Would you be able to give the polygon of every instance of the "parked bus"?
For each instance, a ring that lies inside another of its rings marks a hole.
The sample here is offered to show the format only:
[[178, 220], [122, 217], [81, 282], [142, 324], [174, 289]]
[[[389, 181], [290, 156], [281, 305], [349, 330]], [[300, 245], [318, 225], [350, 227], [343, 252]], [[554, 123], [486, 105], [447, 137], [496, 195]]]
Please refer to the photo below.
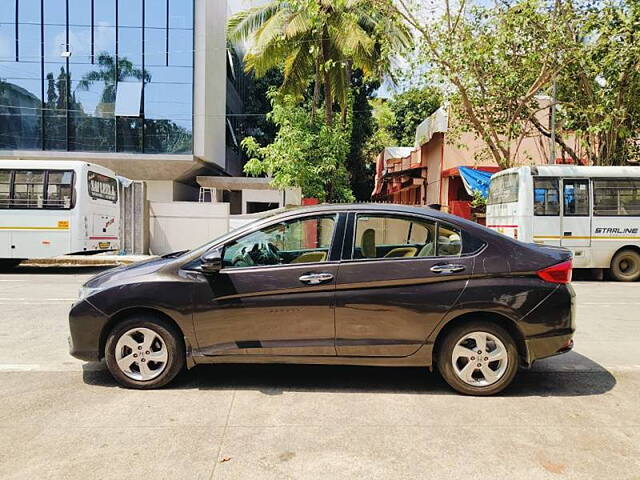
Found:
[[566, 247], [574, 253], [574, 268], [595, 268], [608, 269], [612, 278], [621, 281], [634, 281], [640, 278], [640, 167], [590, 167], [582, 166], [550, 165], [513, 168], [496, 173], [491, 180], [487, 205], [487, 226], [521, 241]]
[[118, 180], [113, 172], [103, 167], [79, 161], [43, 161], [1, 160], [0, 165], [0, 263], [7, 265], [16, 264], [22, 259], [43, 258], [73, 253], [90, 253], [120, 249]]

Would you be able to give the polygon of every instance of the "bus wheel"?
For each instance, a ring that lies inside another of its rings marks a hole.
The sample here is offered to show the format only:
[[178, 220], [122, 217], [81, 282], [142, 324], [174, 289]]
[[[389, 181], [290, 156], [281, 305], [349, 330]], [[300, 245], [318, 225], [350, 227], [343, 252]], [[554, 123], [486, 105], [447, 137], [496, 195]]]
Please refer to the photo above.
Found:
[[610, 276], [617, 281], [629, 282], [638, 280], [640, 277], [640, 255], [636, 250], [626, 249], [618, 252], [614, 257], [611, 263]]

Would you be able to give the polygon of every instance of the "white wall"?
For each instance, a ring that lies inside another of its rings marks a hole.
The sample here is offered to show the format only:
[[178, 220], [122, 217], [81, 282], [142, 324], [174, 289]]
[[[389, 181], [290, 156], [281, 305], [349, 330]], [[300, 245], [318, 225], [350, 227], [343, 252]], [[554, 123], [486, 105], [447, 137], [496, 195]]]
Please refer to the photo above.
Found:
[[174, 251], [194, 248], [204, 244], [228, 232], [230, 227], [229, 212], [229, 204], [225, 203], [171, 202], [149, 202], [149, 249], [151, 254], [162, 255]]

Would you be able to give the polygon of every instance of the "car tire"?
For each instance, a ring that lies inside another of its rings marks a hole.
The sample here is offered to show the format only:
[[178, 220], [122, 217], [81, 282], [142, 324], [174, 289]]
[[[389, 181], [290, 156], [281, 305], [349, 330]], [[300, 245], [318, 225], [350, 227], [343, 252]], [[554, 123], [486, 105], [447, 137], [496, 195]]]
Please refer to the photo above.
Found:
[[611, 266], [609, 273], [614, 280], [622, 282], [628, 282], [637, 281], [640, 277], [640, 255], [637, 251], [629, 249], [625, 249], [616, 253], [612, 259]]
[[169, 383], [185, 368], [185, 350], [183, 341], [181, 336], [174, 326], [167, 321], [150, 315], [136, 315], [116, 324], [108, 335], [105, 346], [105, 357], [107, 366], [114, 379], [124, 387], [136, 389], [150, 389], [159, 388]]
[[486, 396], [497, 394], [506, 388], [513, 380], [518, 370], [519, 360], [516, 343], [510, 334], [503, 328], [496, 324], [486, 321], [473, 321], [458, 326], [449, 331], [438, 348], [437, 361], [438, 370], [443, 378], [454, 390], [465, 395]]

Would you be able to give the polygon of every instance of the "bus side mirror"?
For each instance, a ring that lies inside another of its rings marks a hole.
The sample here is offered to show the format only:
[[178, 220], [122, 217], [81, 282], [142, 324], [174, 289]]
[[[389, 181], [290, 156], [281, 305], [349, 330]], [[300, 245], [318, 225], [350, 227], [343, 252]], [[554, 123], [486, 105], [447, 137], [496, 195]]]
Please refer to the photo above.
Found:
[[223, 250], [219, 248], [215, 248], [208, 251], [200, 257], [201, 263], [201, 268], [204, 273], [213, 274], [219, 272], [222, 268], [222, 260]]

